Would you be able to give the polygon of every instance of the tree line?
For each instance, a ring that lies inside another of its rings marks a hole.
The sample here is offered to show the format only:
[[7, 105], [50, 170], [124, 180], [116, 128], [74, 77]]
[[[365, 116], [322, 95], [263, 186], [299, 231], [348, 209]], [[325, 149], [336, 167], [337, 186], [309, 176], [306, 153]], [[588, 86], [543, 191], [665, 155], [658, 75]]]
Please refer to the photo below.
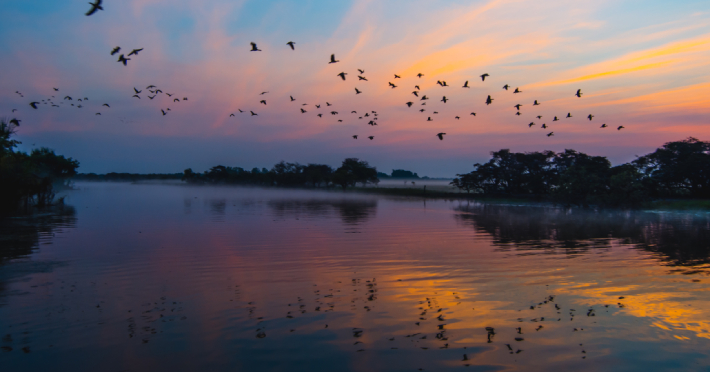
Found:
[[40, 207], [52, 204], [55, 194], [55, 190], [59, 187], [66, 187], [71, 177], [75, 175], [80, 162], [73, 159], [55, 154], [53, 150], [46, 148], [35, 149], [29, 154], [15, 150], [22, 143], [12, 138], [20, 121], [0, 119], [0, 214], [4, 214], [16, 212], [21, 209], [28, 209], [35, 206]]
[[450, 183], [464, 192], [487, 195], [525, 196], [586, 207], [590, 205], [633, 207], [652, 199], [672, 197], [710, 198], [710, 143], [691, 137], [685, 140], [666, 143], [652, 153], [640, 157], [629, 163], [613, 166], [606, 157], [589, 155], [572, 150], [556, 153], [552, 151], [515, 153], [505, 149], [491, 153], [492, 158], [484, 164], [476, 163], [472, 172], [459, 175]]
[[229, 167], [221, 165], [215, 166], [202, 173], [194, 172], [191, 168], [184, 171], [182, 180], [195, 184], [205, 183], [218, 184], [239, 184], [263, 186], [298, 187], [308, 186], [315, 187], [326, 187], [339, 186], [345, 189], [356, 186], [359, 182], [364, 186], [369, 183], [375, 184], [379, 183], [378, 173], [375, 167], [370, 166], [368, 162], [353, 158], [346, 158], [340, 167], [336, 169], [328, 165], [320, 164], [312, 164], [304, 165], [297, 163], [291, 163], [282, 161], [276, 164], [269, 170], [265, 168], [254, 168], [250, 171], [240, 167]]

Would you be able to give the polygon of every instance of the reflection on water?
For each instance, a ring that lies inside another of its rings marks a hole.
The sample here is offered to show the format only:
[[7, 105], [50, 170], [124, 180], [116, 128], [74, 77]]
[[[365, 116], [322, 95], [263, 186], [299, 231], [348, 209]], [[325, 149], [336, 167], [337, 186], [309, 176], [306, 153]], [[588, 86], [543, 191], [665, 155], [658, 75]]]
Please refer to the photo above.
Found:
[[[392, 199], [352, 194], [260, 189], [85, 183], [67, 199], [76, 209], [35, 221], [19, 220], [28, 230], [3, 223], [0, 304], [0, 364], [8, 370], [137, 371], [171, 370], [252, 371], [403, 371], [463, 369], [474, 370], [706, 370], [710, 363], [710, 304], [708, 278], [708, 215], [571, 211], [546, 207], [497, 205], [417, 199]], [[17, 270], [12, 268], [30, 262], [60, 262], [49, 270]]]

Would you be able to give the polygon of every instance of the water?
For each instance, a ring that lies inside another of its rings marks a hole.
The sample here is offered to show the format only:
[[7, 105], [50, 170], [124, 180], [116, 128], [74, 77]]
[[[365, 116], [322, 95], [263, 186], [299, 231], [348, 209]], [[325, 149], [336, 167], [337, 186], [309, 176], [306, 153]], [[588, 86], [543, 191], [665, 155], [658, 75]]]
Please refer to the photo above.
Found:
[[559, 210], [551, 207], [498, 205], [319, 192], [145, 184], [82, 183], [80, 191], [70, 192], [65, 209], [33, 218], [3, 219], [0, 238], [0, 363], [3, 371], [38, 371], [42, 370], [105, 371], [307, 371], [580, 370], [642, 371], [655, 370], [708, 370], [710, 363], [710, 305], [708, 259], [710, 255], [710, 218], [705, 214], [593, 212]]

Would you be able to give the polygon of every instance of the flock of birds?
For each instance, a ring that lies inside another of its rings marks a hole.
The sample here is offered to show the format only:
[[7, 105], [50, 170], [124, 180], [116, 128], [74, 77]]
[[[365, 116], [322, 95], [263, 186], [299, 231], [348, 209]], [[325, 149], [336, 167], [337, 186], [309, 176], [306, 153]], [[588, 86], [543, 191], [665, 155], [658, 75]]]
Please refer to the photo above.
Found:
[[[429, 115], [425, 107], [431, 98], [421, 90], [420, 84], [415, 84], [411, 93], [416, 98], [404, 103], [408, 108], [421, 107], [417, 110], [426, 117], [426, 122], [432, 122], [439, 111], [433, 111]], [[358, 110], [347, 110], [352, 114], [356, 114], [359, 120], [365, 120], [367, 124], [373, 127], [378, 125], [378, 113], [374, 110], [369, 110], [363, 114], [358, 114]], [[165, 93], [154, 85], [149, 85], [144, 89], [151, 93], [147, 95], [150, 100], [155, 99], [159, 94], [163, 94], [177, 104], [181, 100], [169, 93]], [[38, 109], [40, 104], [49, 104], [53, 107], [59, 107], [67, 101], [72, 101], [71, 96], [66, 96], [63, 101], [58, 104], [53, 100], [55, 96], [50, 98], [30, 102], [29, 105], [34, 109]], [[131, 51], [128, 55], [120, 54], [117, 61], [126, 67], [132, 56], [136, 56], [145, 49], [139, 48]], [[103, 9], [101, 0], [90, 3], [91, 8], [85, 15], [90, 16]], [[394, 82], [402, 79], [402, 75], [394, 74], [393, 79], [387, 83], [389, 88], [396, 89], [401, 87]], [[369, 82], [364, 69], [358, 69], [356, 74], [359, 82]], [[543, 129], [553, 129], [547, 123], [537, 124], [534, 119], [527, 125], [530, 129], [538, 125]], [[250, 117], [259, 116], [255, 108], [243, 110], [239, 108], [238, 113], [248, 113]], [[328, 111], [318, 111], [315, 116], [322, 118], [324, 114], [339, 115], [338, 111], [332, 110]], [[70, 105], [79, 108], [84, 107], [89, 98], [77, 99], [77, 105], [71, 103]], [[264, 96], [270, 92], [265, 91], [260, 93], [259, 105], [268, 105]], [[513, 106], [516, 116], [522, 116], [521, 109], [524, 105], [519, 103]], [[443, 89], [451, 87], [445, 80], [437, 80], [436, 84]], [[329, 102], [325, 102], [325, 106], [318, 104], [313, 105], [317, 111], [334, 105]], [[307, 103], [302, 103], [299, 110], [302, 115], [309, 112]], [[489, 93], [484, 101], [487, 106], [493, 104], [494, 98]], [[347, 80], [348, 73], [343, 71], [335, 75], [343, 81]], [[258, 52], [262, 51], [255, 42], [251, 42], [251, 52]], [[331, 54], [328, 64], [332, 65], [341, 62], [335, 58], [335, 54]], [[295, 42], [289, 40], [286, 44], [292, 51], [296, 51]], [[121, 47], [117, 46], [110, 51], [112, 56], [120, 53]], [[440, 100], [444, 105], [452, 99], [443, 94]], [[160, 112], [164, 117], [172, 109], [160, 107]], [[434, 134], [439, 140], [443, 140], [447, 133], [441, 132]], [[134, 98], [141, 99], [140, 93], [144, 90], [134, 89]], [[484, 73], [479, 76], [484, 84], [490, 74]], [[467, 79], [460, 88], [466, 89], [472, 88]], [[524, 92], [517, 86], [511, 93], [517, 95]], [[359, 95], [365, 92], [359, 88], [354, 86], [355, 95]], [[583, 94], [581, 89], [577, 89], [574, 96], [581, 98]], [[536, 107], [543, 104], [538, 100], [534, 100], [531, 106]], [[507, 92], [513, 87], [506, 83], [502, 88]], [[550, 122], [558, 122], [562, 116], [554, 116]], [[596, 115], [589, 114], [586, 118], [591, 122]], [[418, 79], [425, 78], [423, 72], [415, 75]], [[549, 131], [545, 136], [550, 137], [555, 135], [555, 131]], [[540, 122], [544, 118], [541, 114], [534, 117]], [[571, 112], [562, 118], [567, 119], [574, 117]], [[297, 99], [290, 95], [288, 100], [294, 103]], [[12, 123], [19, 125], [20, 120], [14, 118]], [[352, 138], [357, 140], [360, 136], [353, 133]], [[375, 135], [368, 135], [367, 139], [374, 140]], [[477, 116], [477, 112], [470, 112], [469, 116]], [[608, 124], [604, 123], [599, 128], [607, 128]], [[228, 117], [236, 117], [237, 113], [231, 113]], [[457, 115], [453, 118], [461, 121], [461, 116]], [[617, 130], [624, 129], [624, 126], [618, 126]], [[183, 97], [182, 101], [186, 101], [188, 97]], [[110, 108], [109, 104], [101, 105]], [[19, 96], [24, 97], [18, 90]], [[100, 111], [95, 115], [101, 115]], [[337, 122], [343, 122], [342, 118]], [[55, 93], [58, 88], [54, 88]], [[13, 113], [18, 110], [13, 109]]]

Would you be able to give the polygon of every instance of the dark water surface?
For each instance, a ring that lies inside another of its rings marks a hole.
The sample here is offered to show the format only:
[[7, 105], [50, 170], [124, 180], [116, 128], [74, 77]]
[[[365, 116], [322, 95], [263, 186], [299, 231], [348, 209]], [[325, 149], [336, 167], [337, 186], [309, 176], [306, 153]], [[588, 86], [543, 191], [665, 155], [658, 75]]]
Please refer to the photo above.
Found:
[[419, 371], [465, 370], [582, 371], [708, 370], [710, 366], [710, 216], [698, 213], [586, 212], [535, 206], [512, 206], [297, 191], [151, 185], [83, 183], [80, 191], [71, 192], [64, 209], [34, 217], [2, 220], [0, 231], [0, 367], [1, 371]]

